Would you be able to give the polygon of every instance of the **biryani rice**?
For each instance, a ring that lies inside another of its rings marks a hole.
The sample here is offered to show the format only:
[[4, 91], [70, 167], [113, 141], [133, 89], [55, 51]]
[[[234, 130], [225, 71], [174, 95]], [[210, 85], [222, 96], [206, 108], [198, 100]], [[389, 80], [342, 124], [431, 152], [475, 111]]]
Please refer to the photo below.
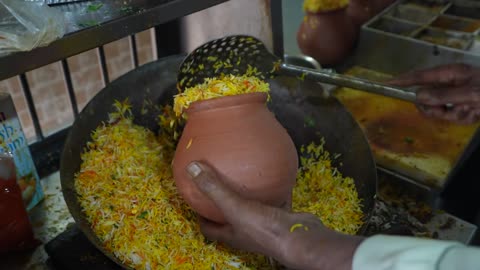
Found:
[[[99, 126], [92, 134], [92, 138], [82, 155], [82, 162], [80, 171], [76, 176], [75, 186], [81, 206], [94, 232], [99, 238], [107, 251], [111, 252], [125, 264], [138, 269], [271, 269], [268, 259], [262, 256], [229, 249], [217, 243], [208, 243], [200, 232], [195, 213], [183, 200], [178, 193], [172, 175], [171, 164], [175, 148], [174, 128], [171, 121], [178, 122], [171, 107], [165, 107], [165, 112], [160, 118], [160, 124], [163, 131], [157, 136], [147, 129], [134, 124], [128, 103], [115, 102], [116, 112], [112, 114], [110, 123]], [[298, 183], [293, 192], [293, 210], [313, 213], [320, 217], [327, 227], [346, 233], [355, 234], [361, 224], [360, 202], [351, 178], [343, 178], [338, 171], [331, 165], [329, 153], [324, 150], [323, 143], [319, 145], [312, 144], [302, 150], [308, 156], [301, 159], [302, 168], [299, 170]]]
[[260, 92], [269, 93], [269, 84], [255, 76], [247, 75], [237, 76], [229, 74], [218, 77], [206, 78], [203, 83], [187, 89], [181, 93], [177, 94], [174, 99], [174, 110], [177, 116], [181, 116], [186, 109], [194, 102], [209, 99], [235, 95]]
[[349, 0], [304, 0], [303, 7], [304, 11], [313, 13], [322, 12], [326, 12], [341, 9], [349, 5]]

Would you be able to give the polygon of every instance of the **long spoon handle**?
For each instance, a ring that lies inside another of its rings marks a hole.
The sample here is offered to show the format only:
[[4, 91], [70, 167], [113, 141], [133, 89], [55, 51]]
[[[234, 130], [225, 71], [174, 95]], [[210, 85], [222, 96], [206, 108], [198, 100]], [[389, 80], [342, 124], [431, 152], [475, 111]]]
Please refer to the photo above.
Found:
[[416, 93], [414, 92], [398, 88], [380, 84], [370, 81], [354, 77], [326, 71], [300, 67], [288, 64], [282, 63], [280, 67], [280, 73], [287, 75], [301, 77], [307, 80], [342, 86], [377, 94], [399, 99], [410, 102], [416, 102]]

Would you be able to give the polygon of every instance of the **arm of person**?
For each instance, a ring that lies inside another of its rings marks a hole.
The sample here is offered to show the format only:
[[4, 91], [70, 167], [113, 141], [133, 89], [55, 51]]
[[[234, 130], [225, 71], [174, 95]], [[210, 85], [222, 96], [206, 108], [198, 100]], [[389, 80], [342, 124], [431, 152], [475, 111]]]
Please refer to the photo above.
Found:
[[[458, 64], [443, 65], [432, 68], [414, 71], [401, 75], [387, 83], [402, 87], [417, 87], [417, 98], [416, 102], [419, 109], [425, 116], [445, 120], [462, 124], [471, 124], [480, 120], [480, 68], [464, 64]], [[446, 104], [452, 104], [454, 107], [447, 107]]]
[[325, 227], [318, 218], [313, 215], [304, 213], [293, 213], [284, 209], [276, 208], [243, 198], [226, 186], [217, 175], [213, 168], [204, 163], [194, 162], [188, 166], [187, 171], [200, 190], [213, 200], [216, 205], [224, 214], [227, 224], [216, 224], [204, 219], [200, 218], [200, 225], [202, 233], [210, 240], [222, 242], [234, 248], [262, 254], [273, 258], [290, 269], [315, 270], [319, 269], [326, 270], [332, 269], [341, 270], [385, 270], [389, 269], [430, 270], [460, 269], [467, 270], [480, 269], [480, 249], [466, 246], [456, 242], [424, 239], [409, 237], [378, 235], [367, 238], [342, 234]]
[[411, 237], [380, 235], [376, 235], [365, 240], [357, 249], [354, 255], [352, 269], [355, 270], [363, 270], [372, 269], [379, 270], [396, 269], [429, 270], [439, 270], [456, 269], [471, 270], [480, 268], [480, 248], [466, 246], [460, 243], [453, 241], [444, 241]]
[[245, 199], [229, 188], [220, 179], [212, 167], [200, 162], [194, 162], [187, 167], [187, 171], [199, 189], [211, 199], [224, 214], [227, 224], [218, 224], [199, 217], [201, 232], [210, 240], [224, 243], [231, 247], [241, 250], [262, 254], [275, 259], [283, 265], [291, 269], [313, 270], [317, 269], [328, 270], [351, 270], [354, 251], [364, 238], [355, 236], [350, 236], [339, 233], [325, 227], [317, 217], [311, 214], [303, 213], [293, 213], [284, 209], [272, 207], [252, 200]]

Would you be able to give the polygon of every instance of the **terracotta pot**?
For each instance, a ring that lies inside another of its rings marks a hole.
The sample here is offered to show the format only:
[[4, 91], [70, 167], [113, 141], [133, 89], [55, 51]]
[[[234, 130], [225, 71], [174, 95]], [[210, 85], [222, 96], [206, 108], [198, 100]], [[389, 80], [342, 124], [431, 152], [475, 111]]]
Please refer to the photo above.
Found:
[[219, 175], [225, 180], [226, 184], [247, 198], [257, 200], [273, 206], [282, 207], [289, 201], [296, 178], [298, 166], [298, 158], [295, 146], [287, 132], [268, 109], [266, 105], [267, 94], [263, 93], [254, 93], [212, 99], [192, 103], [187, 112], [188, 119], [176, 150], [173, 165], [174, 178], [179, 192], [190, 206], [203, 217], [219, 223], [225, 223], [224, 217], [211, 200], [198, 190], [185, 171], [186, 166], [193, 161], [203, 161], [214, 167]]
[[374, 16], [374, 12], [373, 8], [370, 3], [372, 1], [366, 0], [350, 0], [349, 4], [347, 8], [347, 15], [352, 19], [353, 23], [357, 25], [359, 27], [369, 20], [370, 18]]
[[347, 14], [358, 27], [360, 27], [370, 19], [395, 1], [396, 0], [350, 0], [349, 5], [347, 8]]
[[353, 48], [359, 31], [359, 29], [347, 15], [346, 8], [344, 9], [321, 13], [308, 13], [302, 23], [297, 33], [297, 42], [301, 50], [304, 54], [312, 57], [318, 61], [321, 65], [332, 65], [340, 63], [346, 58]]

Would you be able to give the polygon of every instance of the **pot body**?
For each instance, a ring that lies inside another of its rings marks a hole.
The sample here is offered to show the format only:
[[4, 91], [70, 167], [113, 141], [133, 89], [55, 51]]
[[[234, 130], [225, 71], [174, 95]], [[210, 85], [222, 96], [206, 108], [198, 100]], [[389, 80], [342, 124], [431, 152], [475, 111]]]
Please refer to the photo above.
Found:
[[373, 9], [369, 0], [350, 0], [349, 6], [347, 8], [347, 14], [358, 27], [359, 27], [367, 21], [372, 17], [374, 16], [375, 12]]
[[300, 49], [304, 54], [313, 57], [322, 65], [334, 65], [339, 63], [345, 59], [352, 50], [358, 35], [359, 29], [347, 14], [345, 7], [344, 9], [320, 13], [307, 13], [303, 20], [297, 33], [297, 42]]
[[359, 28], [374, 16], [380, 12], [385, 8], [395, 2], [395, 0], [350, 0], [349, 4], [347, 8], [347, 14], [352, 20]]
[[191, 161], [202, 161], [211, 165], [228, 186], [246, 198], [260, 201], [273, 206], [281, 207], [290, 201], [292, 190], [295, 182], [298, 166], [298, 158], [295, 146], [287, 132], [265, 105], [267, 96], [264, 92], [211, 99], [193, 103], [187, 111], [188, 119], [176, 150], [173, 165], [174, 178], [179, 192], [189, 205], [200, 215], [210, 220], [220, 223], [225, 223], [224, 217], [212, 201], [199, 191], [186, 172], [186, 168]]

